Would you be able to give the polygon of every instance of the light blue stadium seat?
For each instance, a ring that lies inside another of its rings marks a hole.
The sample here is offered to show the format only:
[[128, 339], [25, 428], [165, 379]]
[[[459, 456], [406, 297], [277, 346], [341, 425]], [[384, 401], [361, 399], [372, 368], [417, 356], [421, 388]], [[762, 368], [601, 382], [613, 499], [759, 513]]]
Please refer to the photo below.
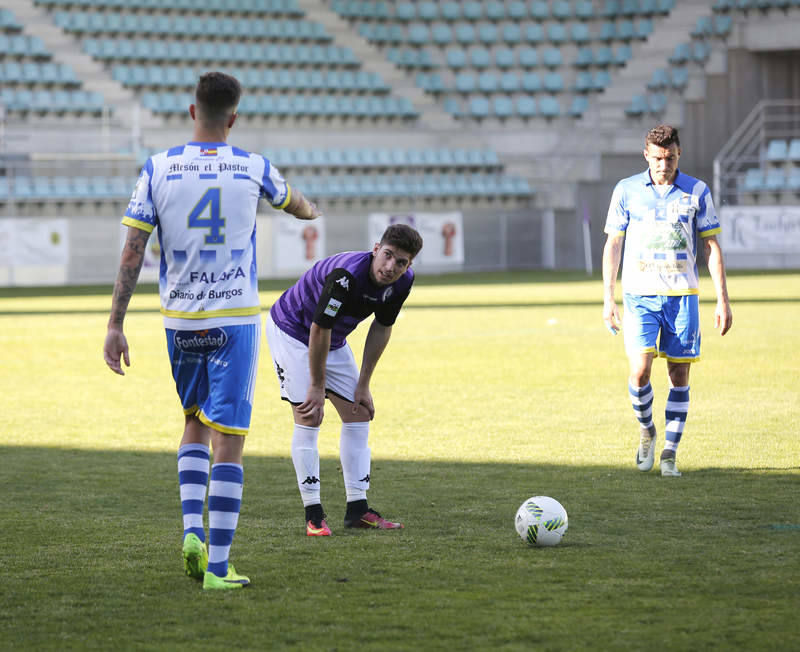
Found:
[[477, 87], [474, 74], [467, 72], [463, 72], [456, 75], [455, 82], [455, 87], [457, 91], [467, 94], [475, 91]]
[[462, 17], [461, 8], [461, 3], [452, 1], [448, 2], [444, 2], [441, 6], [441, 13], [442, 17], [450, 21], [457, 20]]
[[543, 84], [545, 90], [551, 93], [558, 93], [564, 90], [564, 84], [562, 76], [559, 72], [553, 71], [545, 73]]
[[595, 64], [594, 53], [591, 47], [582, 47], [578, 49], [573, 65], [578, 68], [585, 68], [593, 66]]
[[443, 106], [444, 110], [455, 118], [459, 118], [463, 116], [463, 109], [460, 101], [456, 98], [451, 96], [444, 99]]
[[502, 119], [506, 119], [512, 117], [515, 112], [513, 101], [509, 96], [502, 95], [492, 97], [492, 112], [495, 117]]
[[480, 23], [477, 27], [477, 32], [478, 40], [483, 44], [489, 46], [495, 44], [498, 40], [498, 29], [494, 23]]
[[789, 160], [795, 163], [800, 163], [800, 138], [794, 138], [789, 142], [788, 157]]
[[619, 5], [619, 0], [605, 0], [602, 8], [600, 12], [600, 16], [610, 19], [615, 19], [621, 15], [621, 9]]
[[713, 25], [711, 16], [703, 15], [698, 18], [694, 26], [690, 32], [690, 36], [697, 38], [706, 38], [711, 36], [713, 32]]
[[766, 189], [766, 186], [764, 174], [760, 168], [754, 167], [747, 170], [743, 179], [742, 180], [742, 190], [746, 192], [757, 193]]
[[673, 64], [684, 64], [690, 59], [692, 54], [690, 44], [685, 42], [683, 42], [676, 45], [674, 50], [669, 58], [669, 62]]
[[417, 18], [416, 4], [409, 2], [400, 2], [395, 4], [395, 18], [401, 21], [409, 21]]
[[526, 69], [534, 68], [539, 65], [538, 51], [534, 48], [528, 47], [522, 47], [518, 53], [518, 57], [519, 65]]
[[780, 192], [785, 189], [787, 180], [786, 175], [783, 168], [773, 168], [775, 167], [767, 169], [765, 177], [765, 186], [768, 191], [776, 192]]
[[784, 163], [788, 158], [788, 144], [786, 140], [780, 139], [773, 139], [768, 142], [766, 152], [766, 161], [773, 163]]
[[688, 83], [689, 73], [686, 67], [678, 66], [680, 67], [673, 67], [670, 72], [671, 82], [672, 87], [677, 90], [683, 90]]
[[554, 97], [545, 95], [539, 99], [539, 114], [546, 118], [556, 118], [560, 116], [561, 112], [561, 107], [559, 101]]
[[654, 115], [659, 115], [665, 111], [667, 103], [667, 96], [663, 93], [651, 93], [647, 99], [649, 112]]
[[4, 101], [7, 109], [23, 113], [32, 109], [33, 96], [32, 92], [26, 89], [17, 89], [16, 91], [12, 91], [11, 99], [7, 102]]
[[577, 73], [573, 87], [573, 90], [579, 93], [586, 93], [592, 91], [594, 87], [594, 82], [592, 72], [584, 70]]
[[648, 111], [648, 105], [646, 97], [643, 95], [636, 95], [632, 97], [630, 102], [625, 109], [625, 113], [630, 116], [635, 116], [637, 117], [642, 115]]
[[469, 115], [474, 118], [480, 119], [488, 117], [490, 110], [490, 104], [487, 98], [480, 96], [474, 96], [469, 99], [468, 105], [469, 107]]
[[580, 44], [591, 42], [591, 35], [588, 27], [586, 23], [578, 22], [572, 24], [570, 30], [570, 38], [572, 42]]
[[634, 37], [640, 40], [646, 40], [653, 33], [653, 21], [648, 18], [643, 18], [638, 20], [634, 29]]
[[436, 20], [439, 16], [439, 7], [437, 2], [429, 1], [419, 2], [418, 5], [417, 12], [420, 19], [427, 21]]
[[692, 44], [691, 49], [691, 59], [697, 63], [704, 63], [708, 58], [711, 52], [711, 45], [705, 41], [699, 41]]
[[486, 3], [486, 17], [491, 20], [496, 21], [500, 21], [505, 19], [507, 15], [505, 6], [503, 3], [496, 0], [492, 0]]
[[590, 0], [576, 0], [574, 8], [575, 17], [580, 20], [585, 21], [593, 19], [595, 14], [594, 11], [594, 6]]
[[519, 78], [516, 72], [509, 71], [503, 73], [500, 80], [500, 89], [507, 93], [514, 93], [519, 91], [521, 87]]
[[574, 118], [578, 118], [582, 116], [588, 108], [588, 100], [586, 96], [577, 96], [573, 98], [573, 99], [568, 110], [568, 115]]
[[622, 16], [630, 18], [637, 15], [641, 13], [641, 9], [639, 0], [622, 0], [620, 8], [620, 12]]
[[430, 33], [428, 27], [421, 23], [414, 23], [408, 26], [408, 43], [419, 46], [427, 44], [430, 40]]
[[452, 31], [449, 25], [442, 23], [436, 23], [431, 28], [431, 38], [432, 42], [440, 46], [445, 46], [450, 44], [453, 40]]
[[665, 69], [659, 68], [654, 70], [650, 79], [647, 84], [647, 88], [651, 90], [660, 90], [666, 88], [671, 85], [670, 73]]
[[489, 67], [491, 64], [491, 54], [485, 47], [474, 47], [469, 51], [470, 62], [473, 67], [481, 69]]
[[561, 51], [557, 48], [545, 48], [542, 54], [542, 60], [545, 66], [551, 68], [561, 67], [563, 61]]
[[593, 90], [598, 91], [602, 91], [606, 88], [611, 85], [611, 76], [608, 70], [604, 69], [596, 71], [594, 75], [593, 82]]
[[734, 0], [716, 0], [712, 6], [712, 10], [716, 13], [716, 12], [725, 13], [730, 11], [735, 7]]
[[508, 5], [507, 9], [508, 17], [513, 20], [517, 21], [528, 17], [528, 11], [525, 3], [519, 0], [514, 0]]
[[467, 56], [464, 50], [460, 48], [454, 47], [448, 49], [445, 54], [445, 59], [448, 66], [452, 68], [463, 68], [467, 63]]
[[536, 93], [542, 90], [542, 82], [537, 72], [527, 72], [523, 74], [521, 82], [522, 88], [526, 93]]
[[558, 20], [565, 21], [572, 18], [573, 11], [569, 0], [555, 0], [552, 4], [551, 11], [552, 17]]
[[552, 43], [558, 44], [565, 43], [567, 40], [568, 36], [566, 27], [561, 23], [551, 23], [547, 29], [547, 39]]
[[617, 48], [612, 57], [611, 62], [618, 66], [624, 66], [632, 57], [632, 47], [628, 44], [620, 44]]
[[32, 189], [33, 195], [33, 199], [44, 201], [48, 200], [52, 198], [52, 189], [51, 178], [44, 176], [36, 176], [33, 180], [33, 185]]
[[622, 20], [617, 23], [617, 40], [628, 41], [633, 40], [635, 33], [633, 22], [629, 20]]
[[465, 18], [472, 21], [476, 21], [482, 19], [484, 14], [483, 7], [483, 3], [475, 0], [469, 0], [462, 3], [462, 13]]
[[522, 29], [518, 23], [510, 22], [503, 24], [502, 28], [501, 37], [502, 42], [510, 45], [514, 45], [522, 42], [523, 38]]
[[731, 33], [733, 18], [729, 15], [715, 15], [713, 23], [713, 35], [720, 37], [725, 38]]
[[524, 28], [524, 39], [527, 43], [534, 44], [541, 43], [544, 39], [544, 30], [541, 24], [537, 22], [528, 22]]
[[456, 41], [462, 44], [467, 45], [474, 43], [476, 39], [475, 30], [471, 24], [465, 23], [458, 23], [455, 27], [454, 32]]
[[531, 3], [529, 8], [531, 17], [538, 21], [544, 21], [548, 19], [550, 15], [550, 10], [548, 4], [543, 0], [534, 0]]
[[612, 41], [617, 38], [617, 34], [616, 23], [611, 21], [606, 21], [601, 24], [599, 33], [597, 39], [603, 41], [608, 42]]
[[29, 177], [17, 176], [13, 178], [13, 182], [10, 187], [11, 188], [10, 195], [17, 201], [31, 201], [35, 196], [33, 186], [33, 182]]
[[513, 49], [503, 47], [495, 50], [494, 61], [496, 66], [501, 69], [507, 69], [515, 66], [515, 55]]
[[499, 86], [499, 81], [496, 75], [492, 72], [487, 71], [480, 74], [478, 78], [478, 90], [484, 93], [492, 93], [498, 90]]

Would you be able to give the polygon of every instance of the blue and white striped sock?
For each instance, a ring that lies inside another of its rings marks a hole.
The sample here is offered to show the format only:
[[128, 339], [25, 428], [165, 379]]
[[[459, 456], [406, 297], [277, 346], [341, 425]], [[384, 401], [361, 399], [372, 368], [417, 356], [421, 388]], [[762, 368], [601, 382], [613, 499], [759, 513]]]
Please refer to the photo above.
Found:
[[652, 407], [654, 394], [651, 383], [647, 382], [643, 387], [638, 388], [629, 384], [629, 391], [631, 402], [635, 415], [643, 428], [653, 429]]
[[211, 480], [209, 490], [209, 550], [208, 571], [219, 577], [226, 578], [228, 571], [228, 561], [230, 549], [238, 522], [241, 503], [243, 484], [243, 468], [240, 464], [224, 463], [212, 465], [211, 472]]
[[191, 533], [196, 534], [201, 541], [205, 541], [205, 534], [203, 522], [203, 513], [209, 474], [209, 447], [201, 444], [187, 444], [180, 446], [178, 452], [178, 469], [180, 494], [183, 517], [184, 537]]
[[676, 451], [680, 442], [688, 415], [689, 403], [689, 386], [683, 387], [674, 387], [670, 389], [665, 410], [666, 425], [665, 434], [665, 450]]

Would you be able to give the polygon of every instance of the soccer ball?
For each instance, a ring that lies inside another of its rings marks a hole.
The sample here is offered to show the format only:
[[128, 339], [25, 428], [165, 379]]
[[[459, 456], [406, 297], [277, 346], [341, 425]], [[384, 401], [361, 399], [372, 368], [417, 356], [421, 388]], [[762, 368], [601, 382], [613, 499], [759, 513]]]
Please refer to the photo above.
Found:
[[515, 528], [520, 537], [530, 545], [543, 546], [555, 546], [560, 542], [568, 527], [568, 518], [567, 513], [561, 504], [555, 499], [545, 496], [534, 496], [522, 503], [516, 514], [515, 521]]

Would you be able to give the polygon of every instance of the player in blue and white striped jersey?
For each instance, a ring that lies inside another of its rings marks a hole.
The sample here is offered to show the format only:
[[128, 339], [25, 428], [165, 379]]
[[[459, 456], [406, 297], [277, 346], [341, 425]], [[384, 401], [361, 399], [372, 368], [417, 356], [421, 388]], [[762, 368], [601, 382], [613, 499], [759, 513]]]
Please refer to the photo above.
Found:
[[[184, 525], [183, 554], [186, 574], [203, 580], [204, 589], [238, 589], [250, 582], [227, 562], [238, 520], [243, 484], [242, 451], [250, 422], [260, 346], [260, 303], [258, 294], [256, 260], [256, 214], [259, 198], [301, 219], [315, 219], [321, 212], [288, 184], [268, 159], [227, 144], [227, 138], [236, 120], [241, 87], [235, 78], [217, 71], [201, 75], [189, 111], [194, 122], [193, 140], [154, 155], [145, 163], [122, 221], [129, 229], [114, 290], [104, 350], [105, 361], [112, 370], [124, 376], [121, 361], [130, 366], [128, 346], [122, 324], [140, 272], [147, 240], [153, 229], [157, 231], [161, 252], [159, 290], [172, 372], [185, 415], [185, 426], [178, 453], [179, 483]], [[209, 538], [206, 546], [203, 514], [207, 484]], [[214, 461], [209, 477], [210, 454], [209, 444], [213, 445]]]
[[666, 358], [670, 389], [665, 411], [665, 445], [660, 458], [661, 475], [668, 477], [681, 476], [674, 461], [688, 413], [690, 364], [700, 358], [700, 337], [697, 256], [698, 237], [702, 240], [707, 263], [717, 296], [715, 325], [723, 336], [733, 324], [721, 249], [716, 237], [720, 230], [710, 191], [705, 183], [681, 172], [677, 167], [681, 152], [678, 132], [673, 126], [661, 125], [650, 130], [646, 136], [644, 154], [649, 169], [619, 182], [612, 196], [605, 229], [608, 236], [603, 255], [604, 302], [603, 317], [608, 328], [615, 334], [620, 328], [620, 317], [615, 298], [615, 287], [624, 241], [625, 245], [622, 280], [625, 311], [622, 323], [630, 368], [629, 393], [634, 412], [640, 423], [640, 441], [636, 456], [637, 469], [648, 472], [654, 464], [656, 429], [652, 416], [653, 391], [650, 381], [653, 358], [657, 355]]

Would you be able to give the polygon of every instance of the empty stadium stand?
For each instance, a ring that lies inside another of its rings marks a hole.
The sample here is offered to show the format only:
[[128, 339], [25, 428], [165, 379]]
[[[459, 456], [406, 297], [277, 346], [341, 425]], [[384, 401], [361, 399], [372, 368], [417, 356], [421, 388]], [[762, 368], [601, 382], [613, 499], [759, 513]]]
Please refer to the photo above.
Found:
[[[370, 211], [459, 210], [469, 217], [474, 234], [505, 219], [529, 225], [528, 247], [548, 228], [559, 253], [526, 250], [498, 225], [493, 236], [506, 238], [506, 254], [486, 252], [483, 265], [560, 266], [583, 256], [579, 225], [588, 204], [593, 233], [600, 233], [612, 183], [643, 168], [640, 152], [645, 130], [659, 121], [679, 125], [686, 145], [681, 166], [714, 184], [717, 201], [746, 204], [797, 203], [800, 180], [800, 125], [797, 120], [800, 0], [410, 0], [172, 0], [22, 0], [0, 4], [0, 215], [118, 215], [148, 154], [185, 139], [192, 126], [187, 110], [198, 74], [214, 68], [235, 74], [245, 87], [233, 140], [239, 145], [266, 154], [292, 182], [336, 213], [365, 217]], [[745, 148], [736, 130], [750, 119]], [[778, 121], [771, 102], [789, 102]], [[761, 100], [760, 119], [748, 117]], [[600, 258], [600, 244], [592, 242], [595, 261]], [[483, 255], [478, 237], [472, 255]]]

